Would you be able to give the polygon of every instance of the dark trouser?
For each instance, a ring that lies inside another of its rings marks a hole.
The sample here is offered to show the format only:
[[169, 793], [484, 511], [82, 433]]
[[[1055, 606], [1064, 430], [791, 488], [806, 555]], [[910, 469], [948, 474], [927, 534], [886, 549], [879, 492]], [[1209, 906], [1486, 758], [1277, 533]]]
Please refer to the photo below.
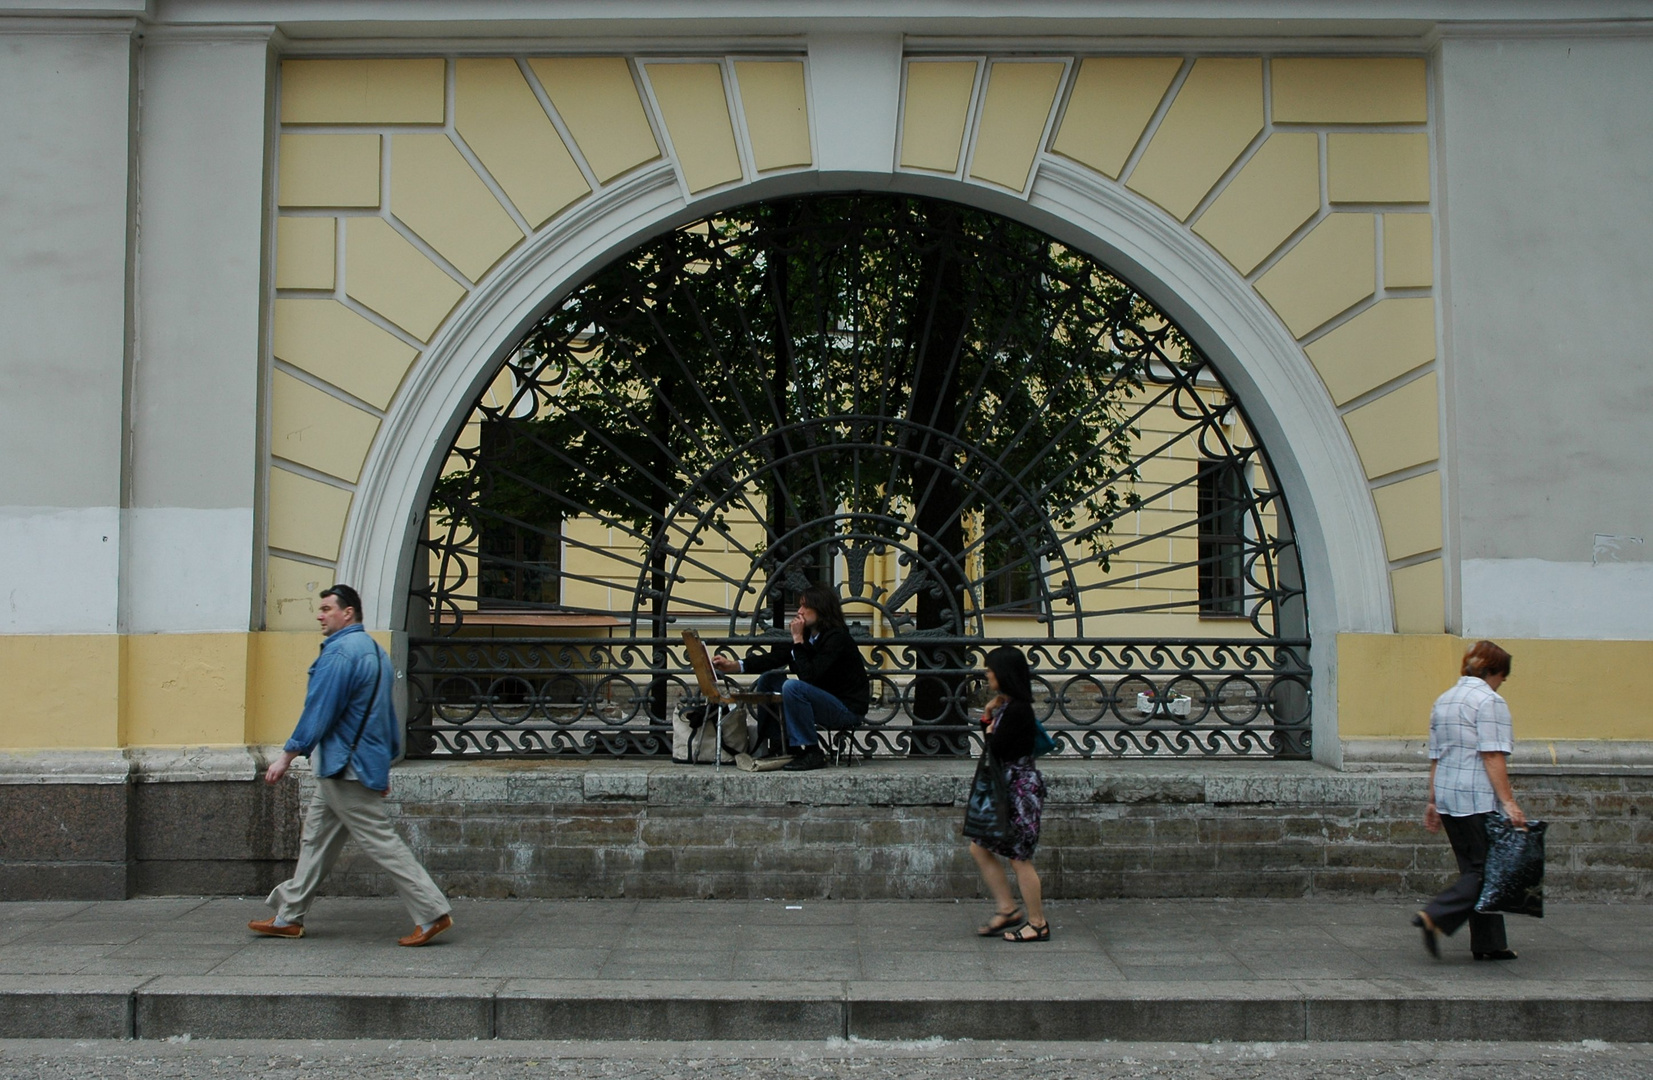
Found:
[[1475, 913], [1474, 907], [1481, 890], [1488, 845], [1486, 826], [1490, 813], [1464, 816], [1441, 816], [1443, 826], [1457, 861], [1461, 876], [1454, 884], [1434, 898], [1423, 910], [1441, 932], [1450, 936], [1467, 920], [1470, 928], [1472, 953], [1499, 952], [1507, 948], [1503, 915]]
[[864, 721], [864, 717], [856, 716], [840, 699], [826, 691], [797, 679], [788, 679], [785, 669], [762, 673], [754, 685], [754, 691], [761, 693], [781, 693], [785, 742], [788, 749], [816, 747], [819, 729], [844, 730], [858, 728]]

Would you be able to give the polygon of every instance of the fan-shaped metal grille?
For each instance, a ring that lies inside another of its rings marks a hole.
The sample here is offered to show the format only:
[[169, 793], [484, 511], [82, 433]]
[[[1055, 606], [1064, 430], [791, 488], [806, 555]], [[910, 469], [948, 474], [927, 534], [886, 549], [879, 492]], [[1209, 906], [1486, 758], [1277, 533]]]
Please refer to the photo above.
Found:
[[876, 753], [961, 753], [983, 693], [976, 671], [985, 650], [1009, 642], [1028, 651], [1049, 726], [1065, 754], [1251, 754], [1298, 757], [1308, 754], [1308, 639], [1289, 515], [1237, 401], [1193, 345], [1145, 298], [1092, 259], [1018, 223], [942, 201], [848, 194], [766, 203], [718, 214], [646, 243], [598, 273], [529, 329], [469, 416], [431, 497], [424, 551], [413, 588], [414, 754], [657, 753], [667, 750], [666, 714], [696, 690], [677, 632], [692, 625], [714, 646], [736, 651], [780, 632], [799, 587], [813, 579], [835, 583], [875, 676], [873, 708], [858, 743]]

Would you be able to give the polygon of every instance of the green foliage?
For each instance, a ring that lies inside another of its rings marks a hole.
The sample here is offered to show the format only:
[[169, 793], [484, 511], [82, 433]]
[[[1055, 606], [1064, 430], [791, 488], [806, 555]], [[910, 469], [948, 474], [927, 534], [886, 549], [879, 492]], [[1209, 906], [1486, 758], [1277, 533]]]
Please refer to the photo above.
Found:
[[989, 566], [1031, 566], [1069, 530], [1105, 562], [1111, 523], [1136, 505], [1132, 417], [1145, 365], [1179, 363], [1194, 351], [1148, 302], [1084, 254], [1004, 218], [951, 204], [886, 195], [840, 195], [758, 204], [726, 211], [649, 241], [601, 270], [532, 326], [508, 362], [516, 392], [511, 403], [481, 409], [482, 450], [461, 453], [469, 467], [442, 477], [431, 499], [437, 512], [487, 527], [554, 529], [564, 516], [589, 513], [635, 537], [640, 549], [681, 545], [680, 524], [707, 514], [715, 532], [738, 510], [770, 522], [773, 545], [786, 521], [853, 521], [860, 533], [894, 539], [924, 513], [979, 522], [970, 544]]

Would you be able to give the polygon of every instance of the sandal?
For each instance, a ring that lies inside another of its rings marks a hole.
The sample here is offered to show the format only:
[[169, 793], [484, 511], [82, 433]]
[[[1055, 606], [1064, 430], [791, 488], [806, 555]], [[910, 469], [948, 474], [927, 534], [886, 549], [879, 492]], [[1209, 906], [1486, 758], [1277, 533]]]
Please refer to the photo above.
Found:
[[998, 912], [988, 924], [978, 927], [976, 931], [978, 936], [990, 937], [1013, 930], [1025, 922], [1024, 912], [1018, 907], [1009, 912]]
[[1036, 926], [1029, 921], [1014, 932], [1004, 932], [1003, 939], [1008, 942], [1021, 943], [1046, 942], [1051, 939], [1051, 931], [1048, 920], [1041, 925]]

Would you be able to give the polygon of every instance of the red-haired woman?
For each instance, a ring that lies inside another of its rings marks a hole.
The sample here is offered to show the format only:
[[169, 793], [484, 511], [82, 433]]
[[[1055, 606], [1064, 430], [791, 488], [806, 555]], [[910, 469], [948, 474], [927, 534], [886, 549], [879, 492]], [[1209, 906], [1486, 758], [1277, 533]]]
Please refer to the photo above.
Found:
[[1497, 691], [1510, 674], [1511, 656], [1496, 644], [1482, 640], [1465, 654], [1458, 683], [1438, 698], [1431, 713], [1429, 748], [1431, 794], [1425, 810], [1425, 826], [1430, 832], [1445, 830], [1460, 871], [1460, 878], [1414, 917], [1413, 924], [1421, 929], [1425, 947], [1434, 957], [1439, 955], [1437, 934], [1453, 934], [1465, 921], [1469, 922], [1473, 957], [1477, 960], [1510, 960], [1518, 955], [1508, 948], [1502, 915], [1475, 913], [1474, 906], [1480, 893], [1488, 843], [1486, 828], [1488, 819], [1500, 810], [1516, 828], [1525, 828], [1527, 819], [1513, 797], [1506, 761], [1514, 746], [1509, 706]]

